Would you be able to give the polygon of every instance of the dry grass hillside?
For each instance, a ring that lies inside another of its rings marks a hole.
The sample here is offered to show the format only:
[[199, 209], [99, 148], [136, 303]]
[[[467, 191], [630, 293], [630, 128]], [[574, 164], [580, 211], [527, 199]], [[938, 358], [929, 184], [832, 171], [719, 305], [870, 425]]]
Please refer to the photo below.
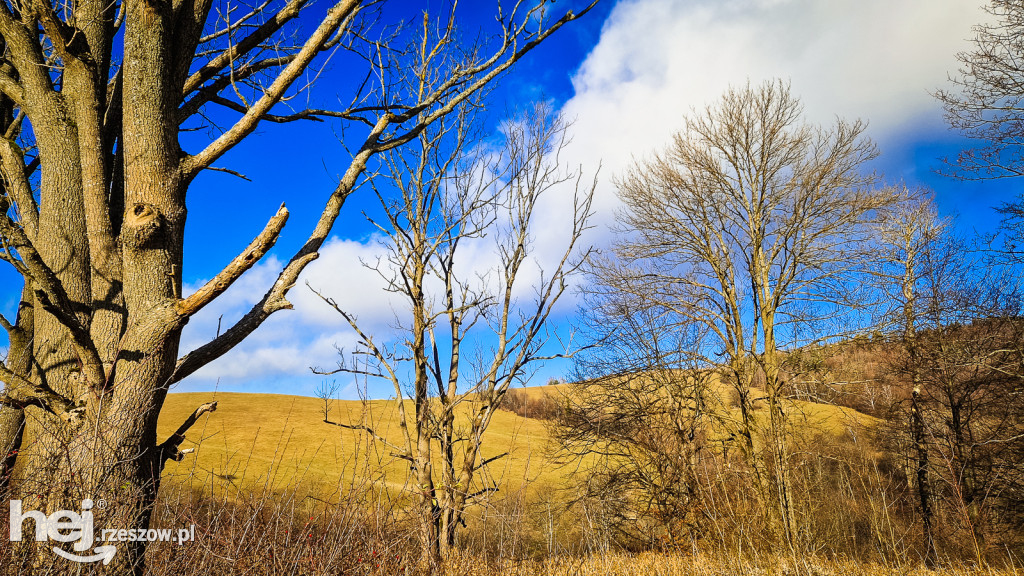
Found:
[[[187, 446], [198, 449], [179, 463], [170, 462], [164, 473], [168, 488], [156, 514], [160, 525], [197, 525], [199, 546], [184, 550], [159, 544], [153, 548], [154, 574], [218, 573], [245, 574], [383, 574], [416, 573], [414, 515], [406, 504], [413, 493], [407, 463], [391, 455], [393, 450], [362, 432], [325, 424], [322, 399], [282, 395], [231, 393], [170, 393], [160, 420], [160, 436], [169, 435], [198, 405], [216, 399], [219, 408], [201, 420], [189, 433]], [[715, 497], [725, 497], [725, 509], [702, 508], [715, 514], [711, 525], [753, 531], [737, 548], [713, 533], [651, 547], [637, 554], [608, 541], [598, 517], [591, 517], [587, 504], [568, 504], [577, 497], [580, 478], [569, 475], [576, 467], [559, 467], [552, 454], [547, 420], [519, 415], [509, 406], [496, 412], [484, 444], [484, 459], [509, 451], [509, 455], [488, 466], [480, 484], [499, 487], [499, 495], [470, 511], [457, 554], [446, 563], [444, 573], [455, 575], [528, 574], [568, 575], [647, 574], [673, 575], [720, 574], [953, 575], [1016, 574], [1014, 555], [997, 570], [950, 558], [937, 572], [925, 571], [913, 546], [917, 525], [895, 521], [864, 525], [862, 518], [893, 515], [908, 504], [890, 500], [871, 501], [868, 510], [842, 494], [861, 488], [852, 460], [835, 468], [847, 480], [832, 486], [819, 462], [809, 457], [808, 473], [822, 485], [801, 483], [813, 505], [800, 513], [808, 526], [824, 530], [837, 513], [822, 499], [834, 494], [840, 510], [861, 527], [856, 534], [837, 531], [833, 538], [863, 539], [867, 547], [888, 545], [899, 553], [835, 555], [827, 545], [792, 553], [759, 546], [755, 511], [745, 505], [742, 470], [718, 469], [731, 485]], [[814, 393], [786, 404], [799, 450], [849, 445], [881, 424], [877, 418], [853, 407], [812, 401]], [[389, 442], [398, 444], [401, 436], [396, 401], [334, 401], [328, 418], [335, 422], [369, 425]], [[571, 386], [561, 385], [516, 390], [518, 408], [571, 393]], [[851, 371], [851, 362], [868, 362], [878, 351], [854, 349], [828, 369], [830, 383]], [[728, 386], [714, 384], [724, 410], [734, 411]], [[889, 497], [906, 488], [886, 483], [880, 493]], [[870, 471], [879, 482], [889, 478], [877, 466]], [[754, 402], [757, 419], [765, 418], [763, 402]], [[465, 419], [474, 406], [466, 404], [459, 416]]]
[[[217, 410], [189, 431], [187, 445], [197, 450], [179, 463], [169, 462], [164, 477], [214, 489], [250, 491], [258, 487], [274, 490], [304, 484], [346, 488], [369, 479], [400, 489], [407, 480], [408, 463], [392, 456], [390, 448], [372, 440], [363, 431], [340, 428], [324, 422], [323, 401], [317, 398], [271, 394], [219, 393], [170, 393], [160, 418], [159, 435], [168, 436], [200, 404], [214, 400], [218, 402]], [[547, 435], [543, 421], [521, 417], [501, 409], [495, 413], [482, 455], [485, 459], [506, 452], [511, 453], [488, 467], [486, 480], [512, 488], [543, 481], [550, 483], [559, 475], [545, 457]], [[357, 401], [335, 401], [329, 416], [332, 421], [349, 424], [371, 423], [377, 433], [396, 444], [402, 441], [395, 401], [377, 400], [364, 404]], [[467, 404], [462, 415], [472, 407]]]
[[[408, 464], [392, 455], [393, 450], [369, 438], [365, 432], [337, 427], [324, 422], [324, 402], [317, 398], [283, 395], [214, 392], [210, 393], [173, 393], [168, 396], [158, 425], [161, 437], [168, 435], [200, 404], [216, 399], [219, 408], [190, 430], [185, 446], [197, 449], [180, 463], [169, 462], [164, 474], [173, 481], [202, 486], [215, 492], [250, 491], [256, 488], [278, 490], [298, 484], [345, 489], [370, 480], [400, 490], [408, 483]], [[510, 454], [489, 466], [483, 481], [509, 492], [538, 485], [546, 488], [563, 486], [566, 470], [552, 460], [545, 420], [524, 417], [507, 410], [497, 410], [488, 429], [482, 456], [483, 460], [506, 452]], [[872, 418], [850, 408], [805, 401], [793, 401], [789, 411], [802, 432], [811, 435], [821, 433], [844, 434], [869, 422]], [[348, 424], [372, 423], [373, 430], [394, 444], [401, 443], [397, 406], [394, 400], [376, 400], [365, 403], [357, 401], [333, 401], [329, 419]], [[569, 391], [567, 384], [520, 388], [514, 392], [532, 401], [547, 397], [556, 401]], [[460, 416], [465, 417], [473, 406], [466, 403]]]

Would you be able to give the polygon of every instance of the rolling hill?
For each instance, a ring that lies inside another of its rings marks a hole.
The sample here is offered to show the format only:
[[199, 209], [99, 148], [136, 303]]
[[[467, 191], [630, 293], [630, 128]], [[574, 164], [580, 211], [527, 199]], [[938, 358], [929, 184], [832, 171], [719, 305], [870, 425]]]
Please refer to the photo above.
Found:
[[[160, 420], [158, 433], [162, 439], [173, 432], [198, 405], [213, 400], [218, 402], [217, 410], [200, 420], [190, 431], [182, 448], [197, 448], [180, 463], [169, 462], [164, 473], [166, 478], [195, 485], [206, 484], [213, 489], [250, 491], [258, 489], [276, 490], [300, 483], [346, 489], [367, 478], [385, 482], [389, 486], [400, 489], [407, 481], [408, 463], [393, 456], [391, 449], [372, 440], [363, 431], [340, 428], [324, 422], [324, 402], [317, 398], [269, 394], [227, 393], [169, 393]], [[500, 409], [494, 415], [481, 456], [488, 458], [508, 451], [510, 455], [488, 466], [485, 481], [513, 488], [541, 480], [556, 481], [560, 475], [545, 454], [548, 436], [543, 421], [521, 417]], [[343, 423], [372, 422], [374, 430], [394, 444], [401, 438], [395, 401], [375, 400], [364, 404], [358, 401], [334, 401], [329, 419]]]
[[[324, 401], [318, 398], [283, 395], [214, 392], [210, 393], [169, 393], [159, 423], [160, 439], [170, 435], [199, 404], [217, 399], [218, 409], [202, 419], [190, 430], [182, 447], [197, 449], [180, 462], [169, 462], [164, 474], [168, 480], [204, 487], [213, 491], [273, 491], [300, 485], [343, 491], [368, 481], [402, 491], [408, 481], [408, 463], [395, 457], [392, 449], [373, 440], [364, 431], [341, 428], [324, 422]], [[556, 487], [565, 485], [566, 470], [557, 465], [550, 453], [549, 436], [545, 421], [520, 416], [500, 409], [494, 415], [482, 452], [484, 459], [509, 451], [509, 455], [489, 465], [480, 482], [511, 491], [527, 486]], [[871, 422], [871, 417], [848, 408], [805, 401], [791, 402], [792, 420], [801, 432], [841, 434]], [[332, 421], [350, 424], [371, 423], [376, 432], [396, 445], [401, 439], [395, 400], [333, 401], [329, 417]], [[523, 388], [521, 392], [529, 398], [565, 393], [565, 385]], [[467, 403], [462, 410], [462, 418], [472, 407]], [[411, 403], [407, 403], [407, 413], [412, 413]]]

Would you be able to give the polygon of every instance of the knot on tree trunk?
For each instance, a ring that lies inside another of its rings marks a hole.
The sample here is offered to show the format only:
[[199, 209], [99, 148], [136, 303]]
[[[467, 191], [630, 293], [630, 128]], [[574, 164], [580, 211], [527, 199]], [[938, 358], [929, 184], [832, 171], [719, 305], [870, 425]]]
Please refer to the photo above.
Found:
[[127, 212], [124, 223], [123, 242], [127, 248], [136, 249], [145, 249], [155, 247], [161, 238], [164, 227], [164, 216], [154, 205], [139, 203], [131, 207]]

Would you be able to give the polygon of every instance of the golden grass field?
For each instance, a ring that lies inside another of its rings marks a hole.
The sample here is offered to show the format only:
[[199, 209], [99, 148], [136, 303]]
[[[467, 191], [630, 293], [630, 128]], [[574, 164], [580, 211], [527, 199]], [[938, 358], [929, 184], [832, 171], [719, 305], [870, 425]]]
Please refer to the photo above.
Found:
[[[189, 432], [185, 446], [198, 448], [180, 463], [169, 462], [164, 477], [176, 484], [203, 488], [202, 493], [242, 500], [291, 491], [291, 497], [307, 488], [338, 496], [355, 487], [386, 491], [394, 495], [407, 494], [408, 463], [390, 455], [391, 449], [369, 438], [365, 432], [325, 424], [322, 399], [284, 395], [212, 392], [169, 394], [159, 424], [160, 440], [171, 434], [198, 405], [216, 399], [218, 410], [202, 418]], [[994, 570], [963, 565], [947, 565], [936, 571], [926, 571], [914, 557], [896, 565], [863, 564], [853, 560], [764, 556], [747, 549], [740, 559], [706, 541], [699, 549], [635, 554], [595, 550], [583, 555], [553, 555], [546, 557], [494, 557], [480, 551], [455, 556], [445, 563], [445, 575], [517, 575], [582, 576], [643, 574], [649, 576], [814, 574], [823, 576], [998, 575], [1018, 575], [1014, 565]], [[510, 455], [491, 465], [484, 481], [500, 486], [505, 495], [523, 488], [526, 494], [542, 500], [564, 498], [556, 488], [569, 486], [567, 471], [552, 460], [546, 423], [501, 410], [495, 413], [484, 443], [483, 458], [509, 451]], [[808, 402], [792, 402], [788, 410], [798, 434], [854, 434], [874, 424], [873, 419], [854, 410]], [[397, 445], [401, 440], [395, 401], [380, 400], [367, 402], [335, 401], [329, 416], [334, 422], [371, 423], [375, 431]], [[391, 574], [394, 566], [364, 564], [359, 557], [354, 574]], [[524, 389], [527, 395], [561, 394], [565, 388], [537, 387]], [[473, 407], [467, 403], [463, 416]]]
[[[220, 489], [248, 491], [258, 488], [278, 489], [301, 483], [345, 488], [362, 479], [381, 480], [398, 489], [406, 482], [408, 463], [391, 456], [392, 449], [370, 439], [365, 432], [337, 427], [324, 422], [323, 401], [317, 398], [269, 394], [227, 393], [169, 393], [159, 420], [159, 434], [162, 439], [171, 434], [198, 405], [213, 400], [218, 402], [217, 410], [201, 419], [189, 432], [183, 448], [192, 447], [198, 449], [179, 463], [169, 462], [164, 476], [196, 484], [207, 484], [216, 491]], [[511, 488], [534, 483], [550, 483], [557, 480], [559, 472], [546, 456], [547, 435], [543, 421], [520, 417], [510, 412], [497, 410], [488, 430], [482, 456], [486, 458], [508, 451], [510, 455], [489, 465], [487, 480]], [[364, 404], [358, 401], [334, 401], [329, 419], [344, 424], [371, 422], [375, 431], [396, 445], [402, 443], [395, 401], [375, 400]], [[407, 411], [412, 414], [411, 403], [407, 402]]]
[[482, 563], [475, 557], [457, 558], [444, 571], [451, 576], [487, 576], [498, 574], [505, 576], [773, 576], [807, 575], [820, 576], [1016, 576], [1022, 572], [1012, 567], [997, 569], [963, 565], [944, 565], [932, 571], [917, 565], [893, 565], [865, 564], [848, 561], [798, 558], [759, 558], [742, 560], [699, 553], [691, 554], [646, 552], [641, 554], [606, 553], [580, 557], [560, 557], [539, 561], [511, 561], [492, 563]]
[[[371, 439], [364, 431], [341, 428], [324, 422], [324, 401], [318, 398], [285, 395], [219, 392], [169, 393], [159, 420], [160, 439], [170, 435], [198, 405], [214, 400], [218, 401], [218, 410], [202, 418], [188, 433], [184, 446], [197, 449], [180, 463], [169, 462], [164, 476], [214, 489], [250, 491], [258, 487], [274, 490], [300, 483], [345, 488], [370, 478], [398, 490], [407, 483], [408, 463], [391, 455], [395, 450]], [[509, 455], [490, 465], [481, 481], [496, 484], [509, 491], [528, 486], [561, 487], [565, 471], [551, 457], [545, 421], [521, 417], [509, 411], [496, 410], [487, 432], [482, 451], [483, 460], [509, 451]], [[788, 411], [796, 429], [806, 433], [843, 434], [872, 423], [873, 418], [851, 409], [795, 400]], [[329, 417], [332, 421], [347, 424], [367, 424], [393, 444], [402, 445], [397, 406], [394, 400], [351, 401], [333, 400]], [[521, 388], [527, 396], [560, 395], [566, 391], [565, 385]], [[463, 418], [475, 407], [467, 402], [458, 415]], [[406, 401], [407, 416], [413, 415], [412, 401]]]

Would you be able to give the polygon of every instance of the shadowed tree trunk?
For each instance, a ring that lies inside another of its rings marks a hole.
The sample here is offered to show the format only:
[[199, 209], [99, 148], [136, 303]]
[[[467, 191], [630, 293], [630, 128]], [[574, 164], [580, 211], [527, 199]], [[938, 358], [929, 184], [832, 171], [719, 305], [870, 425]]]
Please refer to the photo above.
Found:
[[918, 321], [921, 314], [919, 291], [926, 254], [933, 250], [946, 231], [948, 224], [938, 217], [932, 198], [923, 191], [902, 190], [899, 194], [902, 201], [889, 208], [877, 226], [880, 251], [879, 265], [876, 274], [883, 280], [883, 291], [888, 293], [896, 306], [894, 312], [898, 319], [894, 322], [902, 331], [902, 344], [907, 357], [906, 364], [912, 386], [907, 427], [913, 447], [914, 484], [922, 523], [922, 547], [925, 565], [933, 569], [938, 562], [933, 525], [933, 495], [929, 474], [929, 451], [923, 409], [921, 367], [917, 341]]

